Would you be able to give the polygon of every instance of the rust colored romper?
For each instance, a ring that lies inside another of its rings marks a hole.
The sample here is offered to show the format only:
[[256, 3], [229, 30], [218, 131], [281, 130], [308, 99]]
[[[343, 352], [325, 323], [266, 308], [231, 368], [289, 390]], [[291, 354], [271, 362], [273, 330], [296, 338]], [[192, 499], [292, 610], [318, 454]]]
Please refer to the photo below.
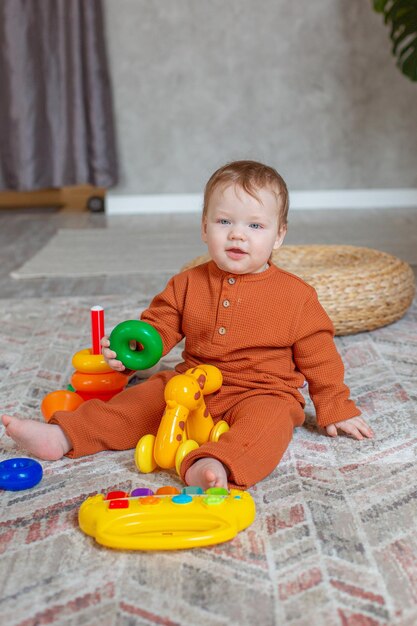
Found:
[[349, 397], [349, 390], [343, 381], [344, 367], [334, 344], [332, 323], [318, 301], [315, 290], [297, 277], [271, 264], [267, 270], [256, 274], [234, 275], [225, 273], [211, 261], [174, 276], [161, 294], [157, 295], [140, 317], [155, 327], [162, 336], [165, 356], [185, 336], [184, 360], [172, 371], [159, 372], [143, 383], [126, 389], [107, 403], [97, 400], [86, 401], [74, 412], [57, 411], [50, 422], [59, 424], [74, 445], [68, 456], [77, 457], [109, 449], [120, 450], [134, 448], [141, 437], [148, 433], [156, 434], [165, 405], [163, 394], [165, 383], [174, 375], [202, 363], [216, 365], [223, 373], [223, 385], [219, 391], [206, 398], [206, 402], [215, 422], [223, 418], [231, 428], [217, 443], [206, 443], [186, 456], [181, 467], [181, 478], [196, 459], [209, 456], [216, 458], [229, 468], [229, 486], [245, 489], [267, 476], [278, 464], [289, 444], [294, 428], [304, 421], [304, 400], [299, 390], [306, 378], [315, 408], [319, 427], [358, 415], [360, 411]]

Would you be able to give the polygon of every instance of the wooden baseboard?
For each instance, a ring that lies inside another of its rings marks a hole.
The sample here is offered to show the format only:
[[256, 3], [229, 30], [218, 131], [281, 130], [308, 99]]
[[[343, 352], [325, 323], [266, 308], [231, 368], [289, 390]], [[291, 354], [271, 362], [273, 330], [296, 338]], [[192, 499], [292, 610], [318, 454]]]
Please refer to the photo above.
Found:
[[62, 210], [69, 211], [83, 211], [88, 209], [87, 204], [90, 197], [98, 197], [104, 200], [106, 190], [88, 185], [78, 186], [64, 187], [56, 189], [55, 188], [21, 192], [13, 191], [0, 191], [0, 209], [48, 207], [56, 207]]

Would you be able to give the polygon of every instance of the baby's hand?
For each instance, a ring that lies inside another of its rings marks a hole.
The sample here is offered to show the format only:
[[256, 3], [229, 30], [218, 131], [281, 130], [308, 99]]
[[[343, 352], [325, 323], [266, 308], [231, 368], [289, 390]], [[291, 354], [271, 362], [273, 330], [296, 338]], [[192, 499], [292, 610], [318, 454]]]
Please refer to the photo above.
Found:
[[113, 369], [121, 372], [126, 369], [122, 362], [116, 359], [116, 353], [109, 348], [110, 342], [107, 336], [103, 336], [101, 340], [102, 354], [107, 364]]
[[375, 435], [372, 430], [361, 416], [357, 416], [352, 418], [331, 424], [325, 427], [327, 434], [332, 437], [336, 437], [338, 434], [338, 429], [346, 433], [356, 439], [361, 440], [365, 437], [371, 438]]

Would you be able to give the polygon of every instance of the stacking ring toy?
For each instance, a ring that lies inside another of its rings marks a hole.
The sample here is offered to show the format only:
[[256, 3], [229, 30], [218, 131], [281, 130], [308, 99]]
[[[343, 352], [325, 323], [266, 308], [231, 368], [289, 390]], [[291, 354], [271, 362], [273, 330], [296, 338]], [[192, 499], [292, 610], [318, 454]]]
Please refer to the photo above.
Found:
[[90, 375], [75, 371], [71, 378], [71, 384], [77, 391], [77, 393], [84, 392], [112, 392], [122, 390], [126, 385], [126, 376], [122, 373], [113, 371], [113, 372], [98, 374], [92, 374]]
[[[128, 369], [137, 370], [141, 370], [150, 368], [158, 362], [162, 355], [163, 347], [162, 340], [158, 332], [152, 326], [145, 322], [137, 320], [127, 320], [117, 325], [110, 334], [110, 349], [116, 353], [117, 357]], [[130, 343], [133, 339], [142, 346], [142, 350], [137, 351], [130, 348]]]
[[89, 374], [100, 373], [105, 373], [113, 371], [107, 364], [102, 354], [93, 354], [91, 349], [83, 349], [73, 354], [72, 363], [74, 369], [80, 372]]
[[79, 407], [83, 402], [83, 398], [75, 392], [68, 390], [58, 390], [48, 393], [43, 399], [41, 405], [41, 411], [46, 421], [50, 420], [56, 411], [60, 410], [69, 411], [73, 411]]
[[36, 485], [41, 481], [43, 473], [42, 466], [35, 460], [28, 458], [18, 458], [6, 460], [0, 463], [0, 489], [12, 491], [18, 491], [28, 489]]

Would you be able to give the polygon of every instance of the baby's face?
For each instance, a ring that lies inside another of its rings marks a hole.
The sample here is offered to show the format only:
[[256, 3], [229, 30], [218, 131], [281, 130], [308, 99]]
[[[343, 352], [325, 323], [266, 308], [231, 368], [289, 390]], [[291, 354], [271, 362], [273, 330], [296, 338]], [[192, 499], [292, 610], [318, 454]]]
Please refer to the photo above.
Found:
[[285, 238], [286, 228], [279, 225], [279, 210], [277, 197], [272, 190], [265, 188], [257, 190], [257, 200], [242, 188], [232, 184], [225, 187], [219, 187], [214, 190], [209, 202], [207, 214], [203, 220], [202, 227], [202, 240], [207, 243], [210, 256], [223, 271], [235, 274], [257, 273], [265, 270], [272, 251], [279, 248]]

